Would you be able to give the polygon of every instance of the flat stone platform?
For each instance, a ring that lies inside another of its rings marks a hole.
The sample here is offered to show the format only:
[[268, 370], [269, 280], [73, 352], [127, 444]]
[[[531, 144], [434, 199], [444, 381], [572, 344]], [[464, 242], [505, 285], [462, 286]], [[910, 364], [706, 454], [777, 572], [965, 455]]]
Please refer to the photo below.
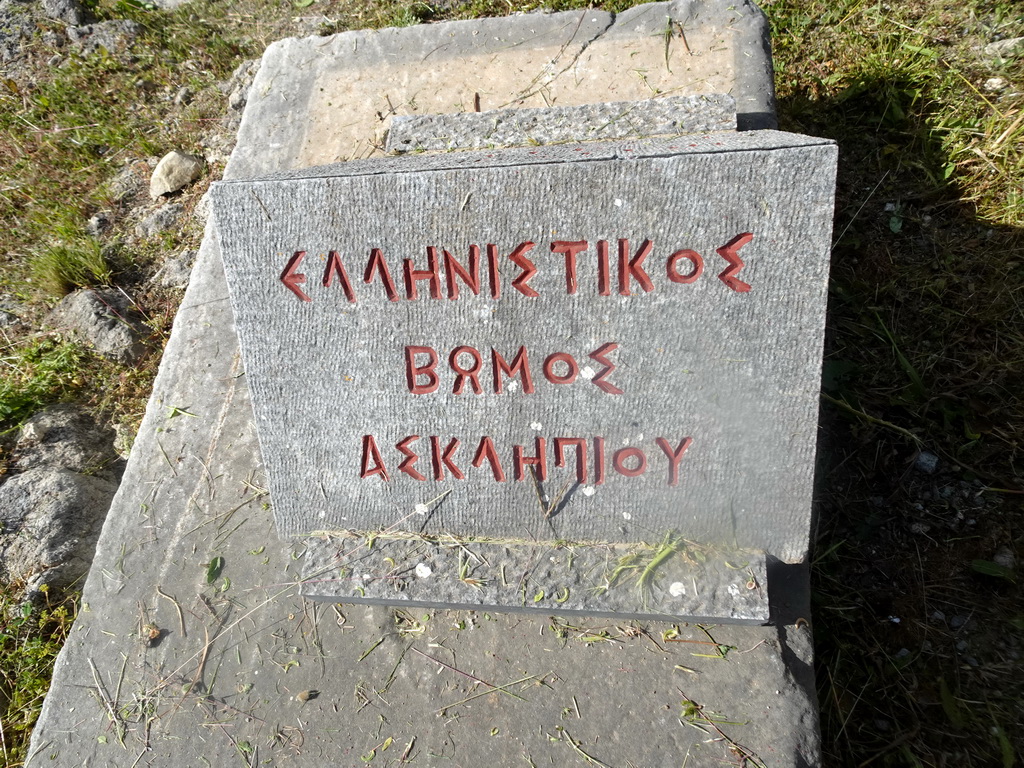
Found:
[[[141, 432], [101, 537], [78, 619], [61, 656], [33, 740], [28, 766], [451, 765], [717, 766], [726, 764], [809, 766], [819, 759], [804, 570], [769, 563], [772, 626], [701, 625], [360, 606], [307, 601], [299, 595], [306, 540], [281, 540], [274, 526], [220, 255], [209, 230], [168, 345]], [[480, 98], [484, 108], [631, 100], [653, 95], [733, 91], [745, 120], [771, 119], [771, 81], [763, 18], [745, 2], [646, 5], [615, 17], [590, 11], [336, 35], [332, 38], [282, 41], [268, 48], [252, 91], [226, 177], [240, 178], [379, 153], [391, 113], [454, 112]], [[671, 15], [685, 29], [687, 48], [673, 37], [666, 62], [665, 22]], [[737, 73], [738, 50], [754, 60]]]

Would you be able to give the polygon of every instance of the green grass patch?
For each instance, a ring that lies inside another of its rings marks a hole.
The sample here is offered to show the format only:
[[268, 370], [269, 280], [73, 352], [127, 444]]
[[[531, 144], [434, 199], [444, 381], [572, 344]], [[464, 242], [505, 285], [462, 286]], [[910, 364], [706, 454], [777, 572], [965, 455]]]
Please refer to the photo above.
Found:
[[54, 336], [45, 336], [11, 349], [0, 358], [0, 364], [4, 365], [5, 373], [0, 380], [0, 430], [9, 429], [45, 406], [80, 393], [84, 384], [83, 369], [89, 353], [76, 343], [62, 340]]
[[29, 738], [49, 686], [53, 663], [71, 628], [76, 612], [74, 596], [51, 596], [44, 586], [45, 603], [38, 605], [20, 602], [12, 590], [0, 589], [0, 727], [2, 731], [0, 744], [6, 766], [22, 765], [27, 756]]

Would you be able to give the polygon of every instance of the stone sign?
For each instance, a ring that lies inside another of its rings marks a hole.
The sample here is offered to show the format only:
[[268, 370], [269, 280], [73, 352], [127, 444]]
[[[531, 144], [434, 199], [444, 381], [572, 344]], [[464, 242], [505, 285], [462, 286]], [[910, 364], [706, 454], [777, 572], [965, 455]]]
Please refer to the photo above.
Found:
[[[592, 602], [625, 573], [638, 578], [676, 553], [704, 571], [717, 562], [724, 601], [741, 603], [734, 580], [761, 594], [764, 556], [800, 562], [807, 550], [836, 151], [831, 142], [770, 130], [600, 144], [592, 143], [356, 161], [274, 177], [215, 184], [213, 202], [278, 528], [286, 535], [319, 533], [336, 537], [306, 573], [323, 594], [449, 605], [463, 600], [425, 586], [444, 567], [472, 603], [615, 612], [623, 606]], [[525, 588], [517, 572], [539, 558], [537, 547], [571, 546], [590, 554], [568, 556], [555, 581], [575, 580], [576, 591]], [[702, 590], [677, 581], [661, 584], [655, 613], [721, 615], [722, 607], [673, 607], [668, 598], [693, 600]], [[620, 548], [648, 542], [645, 565]], [[739, 609], [739, 618], [765, 618], [762, 607]]]

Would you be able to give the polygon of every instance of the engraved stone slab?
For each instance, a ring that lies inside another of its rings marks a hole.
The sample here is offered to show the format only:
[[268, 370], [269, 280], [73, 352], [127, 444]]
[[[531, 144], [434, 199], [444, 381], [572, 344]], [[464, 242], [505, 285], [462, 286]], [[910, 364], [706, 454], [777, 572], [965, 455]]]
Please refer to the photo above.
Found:
[[214, 186], [213, 202], [279, 528], [286, 534], [340, 531], [422, 534], [510, 544], [539, 541], [612, 544], [656, 543], [671, 533], [719, 550], [756, 549], [788, 562], [801, 562], [807, 549], [836, 149], [829, 141], [771, 131], [606, 144], [587, 144], [370, 160]]
[[423, 151], [551, 144], [568, 141], [605, 140], [736, 130], [736, 100], [728, 94], [702, 95], [673, 96], [636, 102], [614, 102], [564, 107], [495, 110], [441, 115], [402, 115], [393, 117], [386, 146], [389, 152]]

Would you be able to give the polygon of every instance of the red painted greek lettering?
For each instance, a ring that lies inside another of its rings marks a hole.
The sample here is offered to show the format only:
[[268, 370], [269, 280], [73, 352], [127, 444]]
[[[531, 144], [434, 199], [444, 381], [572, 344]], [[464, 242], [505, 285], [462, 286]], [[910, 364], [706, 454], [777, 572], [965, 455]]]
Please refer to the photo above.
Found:
[[387, 263], [380, 248], [374, 248], [371, 251], [363, 277], [364, 283], [369, 284], [372, 282], [374, 273], [378, 273], [385, 290], [386, 295], [389, 301], [395, 302], [399, 301], [399, 296], [394, 282], [392, 278]]
[[[613, 456], [613, 468], [620, 474], [627, 477], [636, 477], [644, 474], [647, 468], [647, 459], [645, 454], [641, 449], [634, 447], [628, 447], [617, 450]], [[635, 459], [637, 463], [633, 468], [628, 467], [626, 462], [631, 459]]]
[[723, 247], [716, 249], [717, 253], [728, 262], [729, 266], [719, 275], [719, 279], [734, 291], [743, 293], [751, 291], [751, 285], [735, 277], [745, 265], [744, 261], [738, 256], [738, 251], [753, 239], [753, 233], [742, 233], [734, 238]]
[[565, 260], [566, 282], [566, 289], [568, 294], [577, 294], [577, 254], [587, 249], [588, 245], [587, 241], [556, 241], [551, 243], [551, 252], [564, 254]]
[[389, 477], [380, 455], [375, 440], [372, 435], [364, 435], [362, 443], [362, 453], [360, 473], [360, 478], [365, 479], [374, 475], [380, 475], [384, 481], [389, 481]]
[[322, 286], [330, 288], [336, 276], [339, 280], [347, 298], [350, 303], [356, 303], [356, 296], [338, 252], [331, 250], [328, 254], [328, 260], [322, 278]]
[[615, 395], [622, 395], [624, 391], [606, 380], [612, 371], [617, 367], [605, 357], [619, 347], [614, 343], [606, 343], [590, 354], [589, 357], [599, 363], [605, 366], [593, 379], [593, 383], [603, 391]]
[[[557, 384], [570, 384], [575, 381], [579, 373], [578, 365], [573, 357], [567, 353], [554, 353], [546, 358], [543, 365], [543, 372], [546, 379], [552, 383]], [[562, 375], [557, 375], [554, 369], [555, 364], [560, 362], [565, 363], [567, 367], [567, 371]]]
[[[695, 282], [701, 275], [704, 269], [704, 261], [700, 254], [692, 250], [681, 250], [672, 254], [667, 261], [666, 266], [667, 276], [670, 281], [676, 283], [687, 284]], [[692, 270], [687, 274], [683, 274], [678, 271], [678, 262], [682, 260], [687, 260], [691, 262], [693, 266]]]
[[[407, 385], [410, 392], [417, 395], [433, 393], [439, 388], [439, 378], [435, 370], [438, 362], [437, 354], [432, 347], [414, 346], [405, 346], [405, 353], [406, 366], [405, 366]], [[428, 362], [424, 365], [416, 365], [416, 355], [428, 355]], [[427, 379], [426, 383], [420, 384], [418, 380], [421, 376]]]
[[657, 445], [662, 449], [669, 461], [668, 478], [668, 486], [675, 486], [678, 484], [679, 471], [679, 464], [683, 456], [694, 440], [690, 437], [684, 438], [674, 450], [668, 440], [659, 436], [656, 440]]
[[586, 484], [588, 475], [587, 466], [587, 441], [583, 438], [568, 438], [557, 437], [554, 439], [555, 467], [565, 466], [565, 460], [564, 451], [566, 447], [575, 447], [576, 451], [576, 477], [578, 482]]
[[398, 464], [398, 470], [408, 475], [416, 480], [422, 481], [427, 479], [413, 467], [418, 460], [419, 456], [408, 447], [409, 444], [419, 439], [419, 435], [412, 435], [404, 438], [396, 444], [396, 448], [406, 457]]
[[542, 482], [546, 480], [547, 474], [546, 441], [543, 437], [536, 437], [535, 442], [536, 456], [524, 456], [524, 447], [520, 445], [513, 445], [514, 478], [518, 481], [525, 479], [527, 466], [534, 468], [534, 472], [538, 481]]
[[429, 292], [432, 299], [442, 299], [437, 249], [433, 247], [428, 247], [428, 270], [415, 270], [412, 259], [405, 259], [403, 265], [404, 281], [407, 299], [414, 300], [418, 298], [416, 282], [422, 280], [427, 280], [429, 285]]
[[457, 299], [459, 295], [459, 288], [456, 278], [461, 279], [475, 296], [480, 294], [480, 248], [475, 245], [469, 245], [469, 264], [468, 269], [460, 264], [447, 250], [443, 250], [446, 283], [448, 298], [452, 300]]
[[496, 299], [500, 298], [500, 288], [499, 253], [495, 244], [488, 244], [486, 247], [489, 284], [491, 298]]
[[600, 296], [607, 296], [611, 295], [611, 291], [610, 268], [608, 242], [600, 239], [597, 243], [598, 267], [598, 291]]
[[296, 251], [290, 258], [285, 268], [280, 277], [280, 281], [294, 294], [302, 301], [311, 303], [312, 299], [299, 287], [306, 283], [306, 275], [301, 273], [296, 272], [306, 254], [306, 251]]
[[540, 294], [527, 284], [538, 271], [533, 262], [525, 256], [534, 246], [533, 242], [525, 241], [517, 246], [509, 256], [509, 259], [521, 269], [520, 275], [513, 280], [512, 286], [526, 297], [535, 297]]
[[644, 240], [634, 258], [630, 259], [628, 239], [620, 239], [618, 243], [619, 263], [619, 295], [627, 296], [631, 295], [630, 282], [633, 277], [645, 292], [651, 292], [654, 288], [652, 281], [641, 265], [650, 254], [653, 247], [651, 240]]
[[594, 440], [594, 481], [595, 485], [600, 485], [604, 484], [605, 474], [605, 439], [602, 437], [595, 437]]
[[[449, 359], [449, 366], [457, 374], [453, 388], [453, 393], [457, 395], [462, 394], [467, 380], [469, 381], [475, 394], [482, 394], [483, 390], [479, 382], [478, 376], [482, 365], [482, 358], [480, 354], [475, 348], [463, 345], [455, 348], [451, 353]], [[465, 354], [469, 354], [473, 361], [471, 367], [465, 369], [459, 365], [459, 357]]]
[[472, 462], [473, 467], [480, 468], [485, 460], [491, 465], [491, 469], [495, 480], [499, 482], [505, 482], [506, 477], [500, 463], [499, 458], [492, 439], [486, 436], [481, 438], [477, 451]]
[[454, 462], [453, 457], [460, 444], [460, 439], [453, 438], [443, 450], [440, 447], [440, 440], [438, 436], [431, 436], [431, 453], [433, 474], [434, 480], [441, 481], [445, 479], [444, 469], [446, 466], [455, 479], [464, 480], [464, 474]]
[[522, 380], [522, 389], [525, 394], [530, 394], [534, 392], [534, 386], [528, 360], [526, 347], [521, 346], [510, 365], [496, 349], [492, 348], [492, 363], [495, 394], [503, 394], [503, 374], [511, 378], [520, 375]]

